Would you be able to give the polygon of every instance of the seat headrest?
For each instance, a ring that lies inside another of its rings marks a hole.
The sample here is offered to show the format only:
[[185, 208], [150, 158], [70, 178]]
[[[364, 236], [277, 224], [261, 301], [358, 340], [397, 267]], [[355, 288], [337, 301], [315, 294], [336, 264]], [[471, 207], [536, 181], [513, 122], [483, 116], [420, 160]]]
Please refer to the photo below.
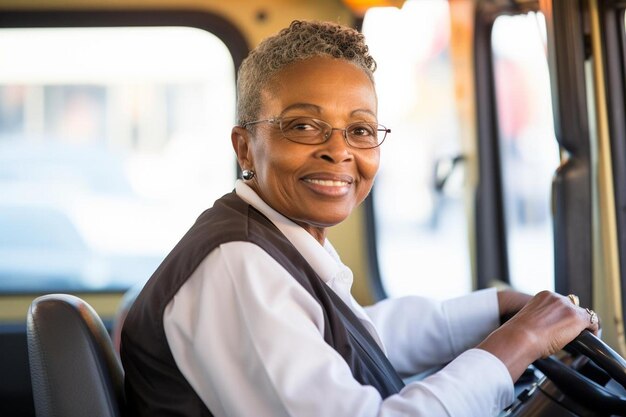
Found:
[[40, 297], [33, 301], [29, 310], [27, 320], [27, 336], [32, 383], [37, 416], [55, 416], [74, 417], [91, 415], [96, 416], [117, 417], [121, 416], [124, 403], [123, 372], [121, 365], [115, 353], [109, 336], [99, 316], [89, 304], [77, 297], [65, 294], [53, 294]]

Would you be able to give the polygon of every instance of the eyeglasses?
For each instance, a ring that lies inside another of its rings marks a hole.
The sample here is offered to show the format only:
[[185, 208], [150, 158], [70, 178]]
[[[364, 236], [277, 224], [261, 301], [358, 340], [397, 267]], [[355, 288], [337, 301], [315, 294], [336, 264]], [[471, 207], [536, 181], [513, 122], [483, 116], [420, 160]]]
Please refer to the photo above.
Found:
[[329, 140], [334, 130], [341, 131], [346, 142], [349, 146], [360, 149], [368, 149], [375, 148], [381, 145], [388, 134], [391, 130], [382, 125], [364, 122], [358, 122], [352, 123], [344, 128], [335, 128], [326, 122], [318, 119], [305, 117], [290, 117], [288, 118], [276, 118], [260, 120], [244, 123], [242, 127], [246, 128], [251, 125], [265, 122], [271, 124], [278, 125], [284, 137], [293, 142], [308, 145], [312, 145], [321, 144]]

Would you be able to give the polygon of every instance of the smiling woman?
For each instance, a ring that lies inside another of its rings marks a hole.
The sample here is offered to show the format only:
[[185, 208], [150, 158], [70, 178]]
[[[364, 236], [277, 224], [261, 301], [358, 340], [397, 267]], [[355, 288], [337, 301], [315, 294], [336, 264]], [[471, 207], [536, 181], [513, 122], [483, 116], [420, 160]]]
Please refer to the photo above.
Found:
[[[30, 389], [42, 380], [60, 389], [54, 378], [30, 378], [26, 311], [40, 293], [67, 292], [92, 304], [122, 351], [130, 415], [420, 417], [493, 416], [532, 383], [538, 388], [514, 400], [500, 416], [626, 415], [625, 398], [613, 412], [606, 394], [580, 395], [581, 383], [558, 385], [547, 360], [527, 368], [513, 390], [512, 382], [533, 358], [546, 355], [601, 318], [603, 340], [624, 355], [626, 301], [626, 46], [625, 0], [216, 0], [160, 1], [0, 0], [0, 416], [31, 417], [47, 409], [52, 397]], [[583, 358], [561, 352], [562, 363], [620, 396], [624, 392]], [[75, 385], [59, 392], [69, 404], [98, 403], [84, 391], [84, 378], [63, 377]], [[517, 314], [530, 296], [487, 288], [498, 285], [530, 293], [545, 289], [578, 296], [565, 298], [543, 291]], [[62, 349], [46, 349], [45, 358], [60, 359], [54, 352], [70, 352], [71, 340], [53, 331]], [[72, 417], [103, 414], [79, 409]]]
[[[352, 275], [326, 238], [327, 228], [345, 220], [370, 192], [379, 166], [381, 144], [388, 130], [378, 125], [377, 97], [371, 75], [375, 67], [361, 33], [334, 23], [294, 21], [289, 27], [262, 42], [243, 63], [239, 72], [238, 94], [239, 124], [232, 129], [231, 140], [245, 179], [202, 214], [153, 275], [129, 311], [122, 332], [121, 355], [126, 374], [126, 392], [131, 414], [141, 416], [164, 415], [175, 407], [176, 415], [254, 416], [365, 416], [403, 413], [408, 416], [493, 416], [513, 401], [513, 383], [534, 359], [554, 353], [586, 328], [598, 332], [598, 316], [549, 291], [533, 297], [511, 291], [486, 290], [443, 302], [413, 297], [385, 301], [364, 309], [351, 295]], [[403, 384], [400, 374], [414, 374], [449, 362], [447, 366], [424, 381]], [[499, 328], [500, 316], [514, 316]], [[482, 384], [473, 383], [477, 373], [485, 376]]]
[[[378, 168], [379, 148], [360, 149], [351, 146], [343, 132], [331, 133], [324, 142], [305, 146], [285, 138], [284, 129], [277, 129], [272, 124], [249, 129], [234, 127], [232, 137], [240, 165], [243, 169], [255, 171], [255, 176], [247, 184], [268, 204], [304, 228], [323, 245], [326, 235], [326, 228], [343, 221], [352, 211], [369, 194]], [[261, 118], [279, 115], [282, 120], [304, 117], [318, 117], [338, 126], [346, 126], [360, 123], [376, 125], [377, 103], [373, 83], [361, 69], [351, 63], [328, 57], [316, 57], [294, 63], [276, 74], [270, 88], [263, 93]]]

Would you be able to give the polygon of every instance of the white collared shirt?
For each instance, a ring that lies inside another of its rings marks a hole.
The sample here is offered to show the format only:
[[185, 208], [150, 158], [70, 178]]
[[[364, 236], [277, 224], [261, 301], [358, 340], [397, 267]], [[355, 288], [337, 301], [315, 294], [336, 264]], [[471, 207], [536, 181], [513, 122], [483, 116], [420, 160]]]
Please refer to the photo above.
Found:
[[248, 186], [238, 180], [235, 193], [270, 219], [303, 256], [319, 276], [350, 307], [380, 345], [398, 372], [409, 375], [451, 361], [447, 366], [424, 380], [408, 384], [400, 393], [383, 400], [373, 387], [362, 385], [354, 379], [349, 367], [342, 357], [323, 340], [324, 322], [321, 306], [283, 267], [258, 246], [249, 242], [230, 242], [219, 246], [206, 257], [166, 307], [163, 320], [167, 340], [178, 367], [215, 417], [230, 416], [269, 417], [281, 416], [309, 417], [422, 416], [494, 416], [513, 401], [513, 385], [506, 367], [490, 353], [473, 347], [499, 324], [496, 291], [485, 290], [452, 300], [440, 302], [412, 296], [394, 300], [386, 300], [364, 309], [351, 297], [352, 273], [340, 260], [330, 242], [321, 245], [305, 230], [270, 207]]

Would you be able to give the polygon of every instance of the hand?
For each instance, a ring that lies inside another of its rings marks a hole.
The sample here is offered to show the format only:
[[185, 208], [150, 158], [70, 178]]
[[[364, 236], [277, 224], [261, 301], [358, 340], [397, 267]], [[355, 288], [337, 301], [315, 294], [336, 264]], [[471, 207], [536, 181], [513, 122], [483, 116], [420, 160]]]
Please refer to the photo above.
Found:
[[507, 321], [527, 304], [533, 297], [530, 295], [512, 290], [502, 290], [497, 293], [501, 324]]
[[532, 297], [526, 305], [508, 321], [486, 338], [478, 347], [487, 350], [499, 358], [508, 368], [513, 380], [517, 379], [530, 364], [539, 358], [546, 357], [559, 351], [586, 328], [596, 334], [599, 328], [598, 322], [592, 323], [590, 314], [583, 308], [575, 306], [568, 298], [548, 291], [543, 291]]

